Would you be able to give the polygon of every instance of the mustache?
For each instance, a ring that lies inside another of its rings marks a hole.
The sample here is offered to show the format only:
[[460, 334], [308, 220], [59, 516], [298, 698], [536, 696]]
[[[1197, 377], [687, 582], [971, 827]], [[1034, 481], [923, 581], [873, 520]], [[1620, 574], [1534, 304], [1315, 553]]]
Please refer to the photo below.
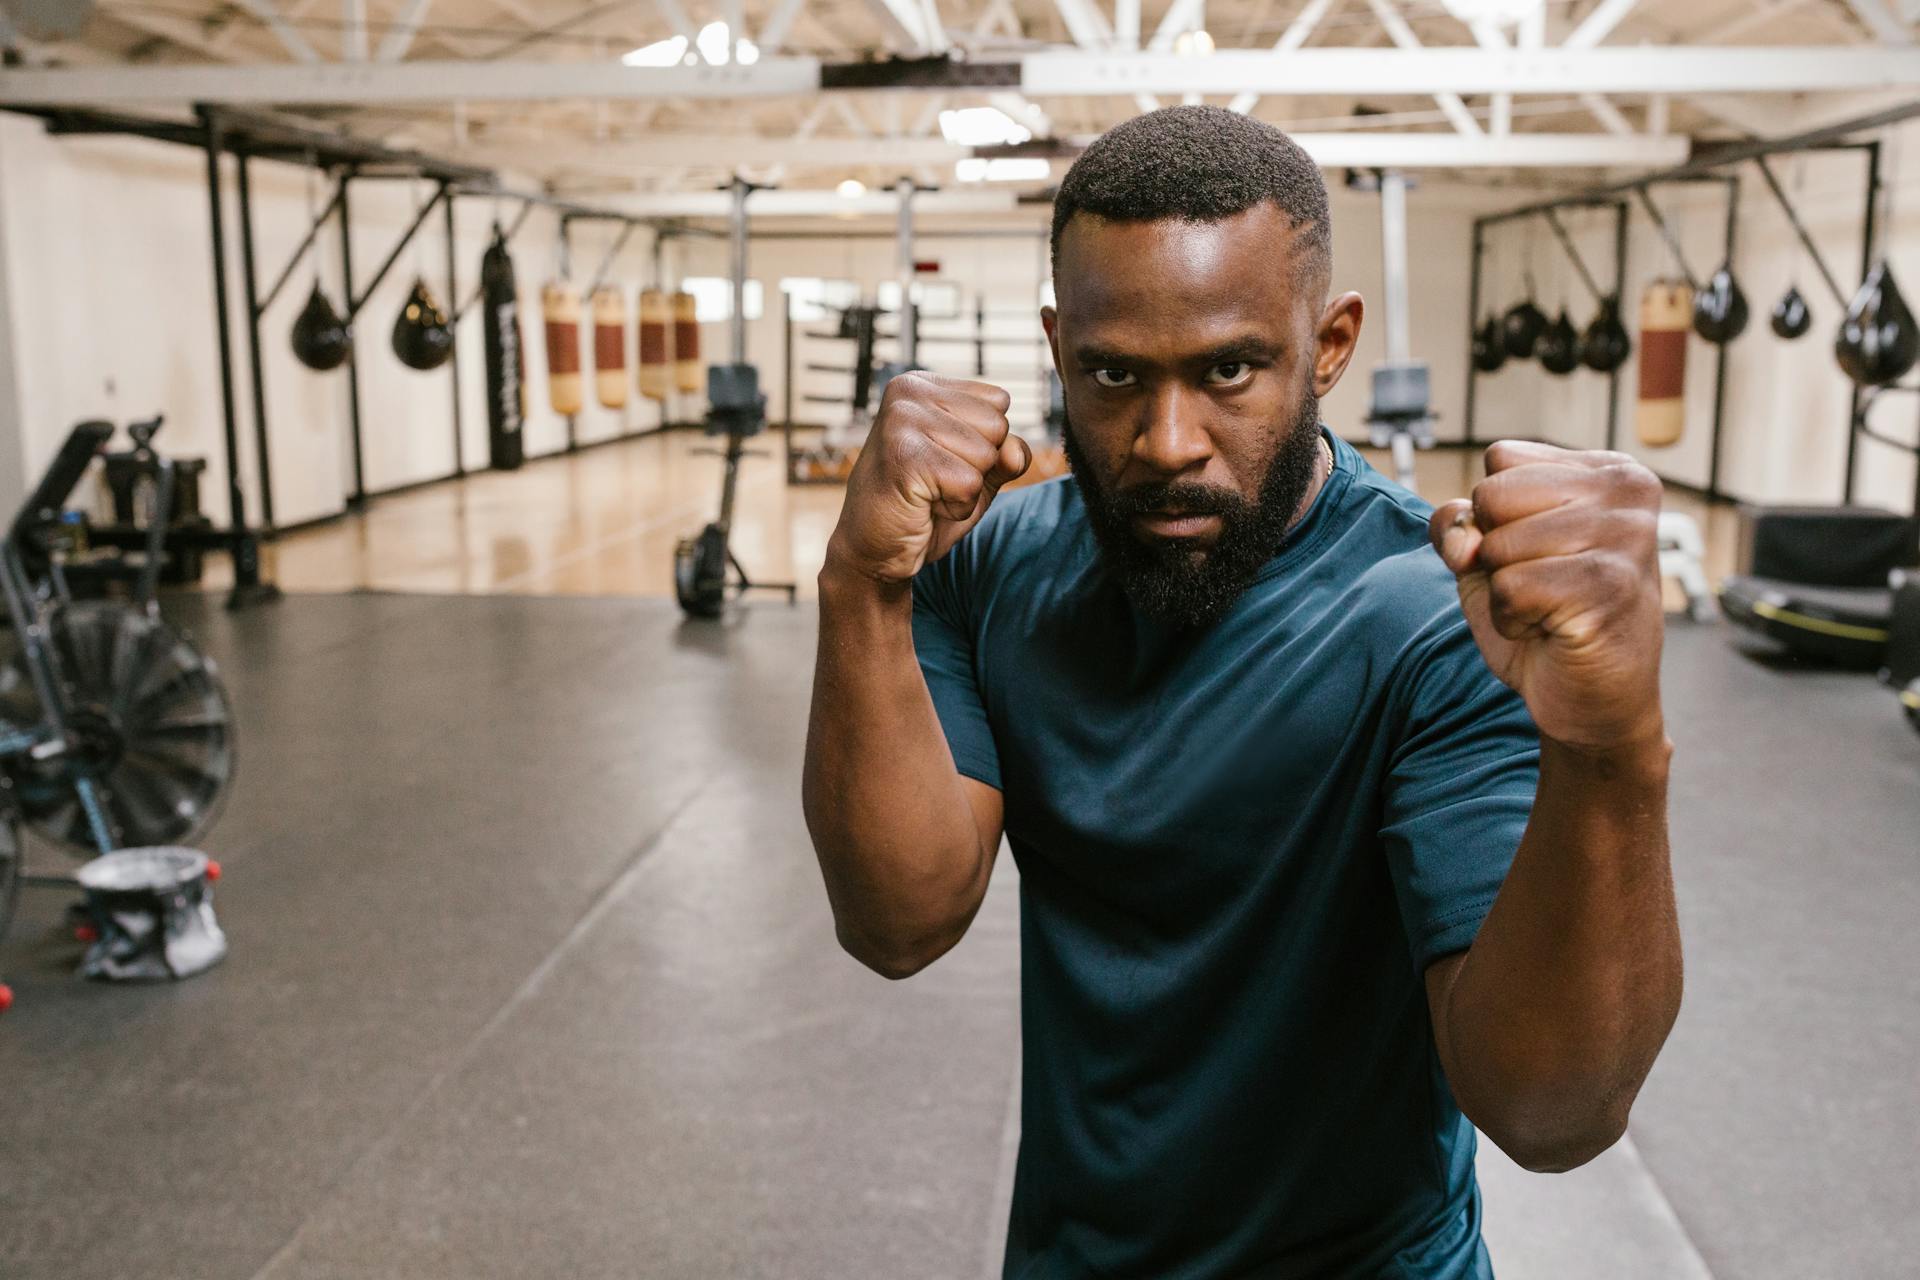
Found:
[[1114, 494], [1110, 505], [1115, 514], [1125, 519], [1157, 512], [1172, 511], [1195, 516], [1224, 516], [1237, 513], [1249, 504], [1232, 492], [1190, 482], [1146, 482]]

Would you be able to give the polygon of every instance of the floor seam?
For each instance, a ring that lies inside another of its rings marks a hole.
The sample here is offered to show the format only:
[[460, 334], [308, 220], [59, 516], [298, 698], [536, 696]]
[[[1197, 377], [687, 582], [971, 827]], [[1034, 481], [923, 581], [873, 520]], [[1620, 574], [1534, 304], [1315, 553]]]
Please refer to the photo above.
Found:
[[1670, 1220], [1672, 1226], [1703, 1277], [1712, 1280], [1715, 1274], [1686, 1224], [1668, 1196], [1657, 1175], [1630, 1134], [1622, 1136], [1621, 1143], [1644, 1173], [1659, 1206]]
[[568, 952], [625, 894], [642, 870], [657, 861], [647, 856], [657, 849], [684, 814], [711, 785], [711, 777], [696, 783], [659, 826], [628, 858], [620, 870], [598, 891], [586, 909], [499, 1008], [486, 1021], [408, 1103], [404, 1105], [384, 1133], [351, 1160], [276, 1252], [252, 1275], [251, 1280], [265, 1280], [290, 1261], [312, 1223], [332, 1205], [367, 1163], [391, 1148], [410, 1121], [506, 1022], [512, 1014], [537, 992]]

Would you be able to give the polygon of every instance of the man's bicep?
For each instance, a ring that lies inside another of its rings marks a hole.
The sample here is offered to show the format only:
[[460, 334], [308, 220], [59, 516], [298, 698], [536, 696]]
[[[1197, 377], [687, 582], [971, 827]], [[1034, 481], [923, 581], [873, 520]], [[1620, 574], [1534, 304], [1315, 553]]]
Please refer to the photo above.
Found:
[[1459, 951], [1439, 958], [1425, 969], [1425, 984], [1429, 1005], [1432, 1030], [1443, 1069], [1451, 1069], [1451, 1048], [1447, 1009], [1451, 988], [1468, 955], [1468, 951]]

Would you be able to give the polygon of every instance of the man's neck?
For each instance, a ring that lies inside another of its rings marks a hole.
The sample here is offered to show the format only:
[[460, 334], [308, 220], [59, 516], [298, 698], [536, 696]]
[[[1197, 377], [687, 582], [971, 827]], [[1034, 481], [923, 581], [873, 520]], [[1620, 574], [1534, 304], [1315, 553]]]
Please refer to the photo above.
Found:
[[1304, 519], [1324, 486], [1331, 477], [1333, 466], [1333, 454], [1323, 429], [1316, 428], [1316, 447], [1313, 478], [1295, 511], [1288, 525], [1289, 534]]

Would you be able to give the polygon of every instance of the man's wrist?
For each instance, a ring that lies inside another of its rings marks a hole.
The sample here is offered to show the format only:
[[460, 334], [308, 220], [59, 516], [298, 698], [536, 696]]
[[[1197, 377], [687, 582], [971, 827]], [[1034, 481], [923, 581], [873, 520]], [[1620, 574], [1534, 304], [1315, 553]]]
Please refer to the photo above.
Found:
[[1611, 778], [1664, 782], [1669, 773], [1673, 744], [1665, 731], [1663, 718], [1655, 716], [1649, 725], [1616, 742], [1602, 745], [1568, 743], [1543, 735], [1541, 740], [1543, 763], [1579, 769]]
[[909, 599], [911, 594], [911, 581], [898, 581], [879, 578], [840, 554], [830, 545], [817, 581], [822, 605], [856, 607], [865, 604], [880, 606], [894, 605]]

